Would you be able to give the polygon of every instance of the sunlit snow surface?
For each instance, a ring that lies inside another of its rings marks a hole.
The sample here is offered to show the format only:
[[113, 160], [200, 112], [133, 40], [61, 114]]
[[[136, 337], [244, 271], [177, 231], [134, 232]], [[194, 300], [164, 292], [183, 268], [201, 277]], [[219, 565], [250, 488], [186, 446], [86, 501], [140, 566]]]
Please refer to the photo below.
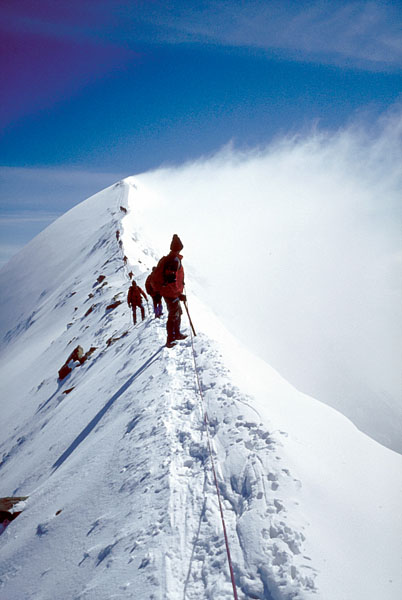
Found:
[[[165, 348], [165, 316], [159, 322], [150, 314], [134, 328], [125, 300], [130, 268], [141, 286], [163, 248], [152, 249], [141, 232], [135, 205], [142, 189], [131, 179], [94, 196], [62, 217], [36, 238], [0, 272], [2, 418], [0, 456], [1, 495], [28, 495], [23, 513], [0, 536], [0, 597], [8, 600], [101, 599], [117, 598], [186, 600], [233, 598], [217, 501], [207, 449], [202, 406], [196, 385], [191, 337], [169, 350]], [[185, 240], [184, 257], [189, 305], [197, 332], [194, 353], [208, 413], [239, 599], [399, 600], [402, 590], [402, 526], [400, 516], [402, 501], [402, 457], [368, 438], [336, 411], [298, 392], [261, 360], [230, 336], [212, 313], [199, 300], [196, 265], [187, 264], [185, 250], [192, 240]], [[59, 385], [57, 371], [77, 344], [97, 351]], [[105, 308], [118, 299], [124, 301], [114, 311]], [[123, 247], [119, 246], [115, 230], [122, 232]], [[119, 207], [129, 208], [127, 216]]]

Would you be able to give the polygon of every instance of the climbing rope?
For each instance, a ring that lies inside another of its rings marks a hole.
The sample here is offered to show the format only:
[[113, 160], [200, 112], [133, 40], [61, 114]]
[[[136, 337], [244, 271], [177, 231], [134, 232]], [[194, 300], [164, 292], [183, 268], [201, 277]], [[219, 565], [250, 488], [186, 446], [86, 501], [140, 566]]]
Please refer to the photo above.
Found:
[[227, 557], [233, 591], [234, 600], [238, 600], [237, 590], [231, 556], [227, 532], [219, 486], [212, 449], [212, 443], [209, 430], [209, 426], [210, 424], [206, 408], [199, 375], [196, 362], [194, 343], [194, 337], [195, 333], [186, 302], [185, 304], [186, 309], [190, 324], [190, 335], [194, 367], [199, 395], [200, 396], [203, 415], [204, 424], [207, 435], [207, 443], [215, 486], [217, 494], [222, 526], [226, 549]]

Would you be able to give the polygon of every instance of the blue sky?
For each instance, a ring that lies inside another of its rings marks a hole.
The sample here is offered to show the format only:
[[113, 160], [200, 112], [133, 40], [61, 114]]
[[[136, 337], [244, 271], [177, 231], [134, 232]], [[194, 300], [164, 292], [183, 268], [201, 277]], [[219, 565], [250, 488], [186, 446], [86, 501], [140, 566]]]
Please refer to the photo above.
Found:
[[266, 146], [274, 140], [291, 135], [302, 135], [317, 128], [323, 131], [337, 130], [353, 122], [370, 124], [402, 101], [402, 46], [401, 25], [402, 5], [398, 2], [303, 2], [239, 1], [187, 2], [107, 0], [92, 1], [6, 0], [2, 4], [0, 27], [2, 39], [2, 92], [0, 176], [1, 194], [1, 258], [2, 262], [59, 214], [120, 178], [168, 164], [177, 164], [216, 152], [227, 144], [242, 150]]

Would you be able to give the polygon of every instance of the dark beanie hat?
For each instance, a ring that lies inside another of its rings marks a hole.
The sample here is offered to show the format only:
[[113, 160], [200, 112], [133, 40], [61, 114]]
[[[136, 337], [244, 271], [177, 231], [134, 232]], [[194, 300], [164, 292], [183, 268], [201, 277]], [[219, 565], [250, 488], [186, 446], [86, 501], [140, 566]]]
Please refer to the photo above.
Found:
[[172, 240], [170, 247], [171, 250], [177, 252], [181, 251], [183, 249], [183, 245], [180, 239], [177, 235], [178, 234], [174, 234]]

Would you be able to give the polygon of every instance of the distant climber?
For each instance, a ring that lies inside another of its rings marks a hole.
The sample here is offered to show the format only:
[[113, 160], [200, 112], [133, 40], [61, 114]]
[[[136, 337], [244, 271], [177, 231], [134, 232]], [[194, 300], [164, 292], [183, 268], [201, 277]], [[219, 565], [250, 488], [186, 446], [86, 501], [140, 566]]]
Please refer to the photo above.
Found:
[[182, 264], [182, 256], [180, 252], [183, 248], [183, 244], [178, 236], [174, 233], [170, 247], [171, 252], [166, 256], [161, 258], [155, 270], [152, 281], [154, 289], [161, 294], [165, 301], [168, 310], [167, 329], [167, 340], [166, 345], [169, 349], [174, 346], [176, 341], [185, 339], [188, 336], [180, 332], [180, 328], [182, 311], [180, 301], [186, 302], [186, 297], [183, 293], [184, 287], [184, 270]]
[[147, 301], [147, 296], [145, 292], [139, 287], [134, 279], [133, 279], [127, 295], [127, 302], [129, 306], [131, 306], [133, 314], [133, 318], [134, 326], [136, 323], [136, 308], [139, 307], [141, 312], [142, 320], [146, 319], [145, 318], [145, 310], [142, 301], [142, 297]]
[[151, 298], [153, 302], [154, 312], [156, 318], [160, 318], [163, 315], [162, 300], [161, 294], [154, 289], [153, 282], [153, 276], [157, 267], [153, 267], [151, 274], [147, 278], [145, 283], [146, 291]]

